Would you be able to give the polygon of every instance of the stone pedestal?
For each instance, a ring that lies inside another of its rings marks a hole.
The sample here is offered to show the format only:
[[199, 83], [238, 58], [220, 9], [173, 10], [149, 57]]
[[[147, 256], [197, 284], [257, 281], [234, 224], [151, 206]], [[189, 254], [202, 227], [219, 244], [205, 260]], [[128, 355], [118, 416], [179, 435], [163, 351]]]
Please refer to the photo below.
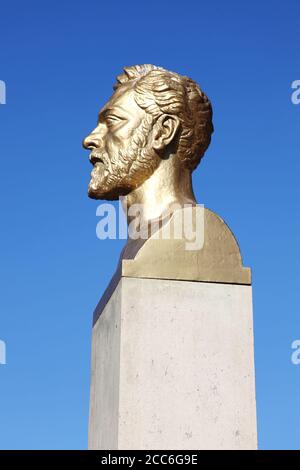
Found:
[[[230, 280], [230, 268], [226, 278], [226, 263], [221, 264], [219, 272], [203, 269], [197, 280], [189, 279], [182, 263], [166, 278], [162, 260], [161, 271], [152, 269], [151, 278], [139, 277], [139, 269], [133, 269], [135, 276], [128, 271], [124, 272], [129, 261], [121, 260], [121, 268], [95, 311], [92, 344], [92, 365], [89, 440], [89, 449], [175, 449], [253, 449], [257, 447], [252, 313], [252, 289], [247, 271], [236, 263], [231, 270], [235, 281]], [[207, 254], [212, 243], [206, 226], [208, 247], [204, 244], [202, 255], [209, 265]], [[147, 255], [147, 241], [137, 258]], [[222, 278], [224, 282], [217, 282], [207, 278], [213, 276]], [[147, 269], [142, 262], [142, 269]]]

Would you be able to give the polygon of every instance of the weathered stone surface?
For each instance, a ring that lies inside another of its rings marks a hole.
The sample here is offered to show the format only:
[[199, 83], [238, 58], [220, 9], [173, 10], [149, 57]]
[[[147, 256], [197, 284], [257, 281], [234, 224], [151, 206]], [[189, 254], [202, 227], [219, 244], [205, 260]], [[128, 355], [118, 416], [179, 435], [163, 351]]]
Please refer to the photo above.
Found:
[[91, 397], [90, 413], [89, 448], [94, 449], [255, 449], [257, 445], [252, 318], [252, 288], [248, 285], [239, 285], [169, 280], [127, 278], [123, 276], [93, 328]]

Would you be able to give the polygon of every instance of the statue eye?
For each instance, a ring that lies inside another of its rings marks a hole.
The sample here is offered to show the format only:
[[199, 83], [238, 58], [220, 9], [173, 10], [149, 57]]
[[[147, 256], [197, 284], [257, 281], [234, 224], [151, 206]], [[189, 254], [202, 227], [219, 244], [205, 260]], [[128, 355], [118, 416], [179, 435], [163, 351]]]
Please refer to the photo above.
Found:
[[122, 119], [117, 116], [113, 115], [110, 115], [106, 117], [106, 119], [107, 125], [111, 127], [112, 126], [120, 122], [121, 120]]

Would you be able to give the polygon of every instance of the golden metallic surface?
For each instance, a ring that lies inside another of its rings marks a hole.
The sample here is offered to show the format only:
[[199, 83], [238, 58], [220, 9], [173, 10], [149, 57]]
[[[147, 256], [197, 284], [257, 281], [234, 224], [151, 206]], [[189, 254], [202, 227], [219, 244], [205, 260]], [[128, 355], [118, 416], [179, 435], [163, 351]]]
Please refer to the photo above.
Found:
[[142, 204], [144, 221], [148, 221], [160, 217], [162, 213], [174, 204], [196, 204], [192, 187], [191, 174], [199, 163], [210, 142], [213, 130], [211, 103], [195, 82], [187, 77], [148, 64], [124, 68], [124, 73], [117, 78], [114, 94], [100, 111], [97, 126], [83, 141], [84, 147], [90, 150], [90, 160], [93, 166], [88, 193], [91, 198], [113, 200], [125, 195], [128, 209], [134, 204]]
[[[128, 212], [137, 204], [142, 206], [142, 225], [147, 227], [154, 220], [164, 220], [165, 226], [169, 224], [178, 225], [178, 215], [185, 205], [192, 205], [194, 213], [201, 210], [204, 222], [204, 245], [198, 250], [187, 250], [185, 238], [158, 239], [152, 236], [146, 240], [129, 240], [121, 256], [118, 269], [102, 299], [97, 310], [101, 309], [121, 276], [185, 280], [194, 281], [245, 284], [251, 284], [251, 270], [243, 267], [239, 247], [232, 233], [223, 220], [212, 212], [197, 205], [192, 186], [192, 173], [199, 163], [210, 143], [213, 130], [211, 103], [196, 83], [189, 78], [152, 65], [125, 66], [124, 73], [118, 76], [113, 95], [100, 111], [96, 128], [83, 141], [84, 147], [90, 151], [89, 159], [93, 166], [88, 192], [89, 196], [96, 199], [117, 200], [121, 195]], [[171, 219], [162, 219], [169, 210]], [[128, 224], [132, 222], [131, 215], [127, 215]]]
[[[156, 238], [152, 236], [136, 249], [134, 245], [131, 249], [125, 248], [120, 261], [119, 275], [129, 277], [182, 280], [251, 285], [251, 269], [243, 267], [239, 246], [234, 236], [224, 221], [213, 212], [200, 206], [192, 207], [192, 211], [200, 211], [199, 220], [204, 220], [203, 245], [200, 249], [188, 250], [187, 240], [184, 235], [178, 239], [173, 238], [163, 239], [163, 230], [167, 231], [169, 225], [182, 224], [183, 217], [179, 217], [181, 211], [175, 211], [167, 226], [159, 230]], [[196, 232], [196, 216], [193, 217], [194, 233]]]
[[[223, 220], [214, 212], [200, 206], [195, 206], [191, 211], [199, 211], [201, 215], [200, 220], [204, 220], [203, 245], [200, 250], [186, 250], [186, 237], [178, 239], [173, 238], [163, 239], [162, 233], [169, 225], [173, 227], [182, 224], [183, 217], [179, 217], [181, 210], [175, 211], [170, 221], [153, 236], [145, 240], [129, 240], [120, 257], [118, 267], [108, 286], [95, 309], [93, 321], [94, 325], [122, 277], [162, 279], [207, 282], [251, 285], [251, 269], [243, 266], [239, 246], [232, 232]], [[198, 219], [194, 216], [193, 223]]]

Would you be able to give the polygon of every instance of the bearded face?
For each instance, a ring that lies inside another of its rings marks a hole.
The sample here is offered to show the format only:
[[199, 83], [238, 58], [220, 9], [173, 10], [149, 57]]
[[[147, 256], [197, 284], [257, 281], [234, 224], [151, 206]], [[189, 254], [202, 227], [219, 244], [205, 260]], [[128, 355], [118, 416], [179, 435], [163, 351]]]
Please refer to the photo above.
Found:
[[151, 116], [139, 107], [134, 100], [134, 89], [123, 87], [115, 92], [113, 96], [99, 114], [98, 124], [94, 131], [84, 140], [84, 147], [91, 150], [89, 158], [93, 166], [88, 192], [90, 197], [96, 199], [118, 199], [120, 195], [125, 195], [141, 185], [156, 169], [160, 163], [160, 158], [151, 146], [150, 139], [153, 124]]

